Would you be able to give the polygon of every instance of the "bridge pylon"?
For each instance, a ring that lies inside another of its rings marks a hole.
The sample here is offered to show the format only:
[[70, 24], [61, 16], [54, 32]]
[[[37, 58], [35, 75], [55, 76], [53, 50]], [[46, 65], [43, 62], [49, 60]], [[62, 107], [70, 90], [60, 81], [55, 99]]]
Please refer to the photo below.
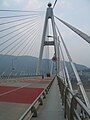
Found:
[[[44, 47], [47, 46], [54, 46], [54, 52], [56, 57], [58, 58], [59, 53], [58, 52], [58, 38], [56, 30], [54, 17], [52, 5], [51, 3], [48, 3], [48, 7], [46, 12], [46, 16], [45, 19], [43, 32], [42, 37], [41, 45], [39, 57], [37, 66], [36, 75], [39, 75], [40, 73], [41, 68], [41, 64], [43, 53]], [[49, 19], [51, 19], [52, 28], [53, 36], [47, 36], [48, 37], [52, 37], [53, 39], [53, 41], [46, 41], [45, 38], [46, 40], [46, 35], [47, 31], [48, 23]], [[57, 73], [59, 73], [59, 70], [57, 61], [56, 60], [56, 65]]]

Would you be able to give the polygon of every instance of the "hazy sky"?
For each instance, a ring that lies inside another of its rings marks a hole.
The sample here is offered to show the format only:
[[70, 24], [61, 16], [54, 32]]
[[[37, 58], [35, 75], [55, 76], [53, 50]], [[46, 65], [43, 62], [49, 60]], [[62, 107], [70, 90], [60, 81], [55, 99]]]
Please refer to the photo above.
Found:
[[[84, 32], [89, 35], [90, 35], [90, 0], [58, 0], [56, 5], [54, 9], [54, 14], [65, 21], [76, 27]], [[81, 38], [66, 27], [61, 23], [56, 20], [56, 24], [57, 23], [59, 27], [65, 42], [69, 50], [74, 62], [82, 64], [87, 66], [90, 67], [90, 45], [85, 41]], [[45, 12], [47, 5], [47, 3], [50, 2], [53, 4], [54, 2], [54, 0], [36, 0], [0, 0], [0, 9], [12, 9], [29, 10], [33, 10], [37, 9], [40, 10], [44, 10]]]

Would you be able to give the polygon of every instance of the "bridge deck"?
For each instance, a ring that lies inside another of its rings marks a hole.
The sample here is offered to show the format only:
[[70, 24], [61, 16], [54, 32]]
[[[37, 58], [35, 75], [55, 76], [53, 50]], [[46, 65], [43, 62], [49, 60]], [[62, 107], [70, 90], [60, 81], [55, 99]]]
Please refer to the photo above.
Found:
[[28, 108], [33, 102], [42, 91], [49, 83], [51, 80], [51, 78], [47, 78], [43, 79], [39, 77], [36, 78], [22, 79], [1, 80], [3, 81], [0, 80], [0, 120], [18, 120], [22, 115]]
[[44, 105], [45, 106], [40, 107], [39, 111], [38, 112], [38, 117], [34, 118], [31, 119], [33, 120], [64, 120], [63, 109], [62, 105], [61, 104], [61, 99], [59, 94], [61, 94], [59, 92], [57, 80], [55, 80], [50, 90], [50, 92]]

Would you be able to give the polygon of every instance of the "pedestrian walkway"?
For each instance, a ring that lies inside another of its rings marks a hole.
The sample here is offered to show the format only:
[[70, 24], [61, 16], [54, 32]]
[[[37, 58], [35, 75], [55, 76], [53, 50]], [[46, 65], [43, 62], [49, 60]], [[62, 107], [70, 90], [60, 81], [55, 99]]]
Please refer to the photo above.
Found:
[[41, 107], [40, 108], [38, 111], [38, 117], [34, 118], [31, 119], [34, 120], [64, 120], [63, 105], [62, 107], [61, 100], [59, 90], [57, 81], [55, 78], [55, 81], [54, 81], [52, 86], [50, 90], [50, 92], [44, 105]]

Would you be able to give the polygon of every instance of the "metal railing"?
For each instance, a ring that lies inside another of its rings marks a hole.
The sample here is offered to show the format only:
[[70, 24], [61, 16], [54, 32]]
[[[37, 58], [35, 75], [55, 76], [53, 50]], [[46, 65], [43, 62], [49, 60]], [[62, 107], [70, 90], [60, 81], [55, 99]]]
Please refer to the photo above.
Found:
[[79, 95], [76, 93], [76, 94], [68, 88], [60, 77], [57, 77], [59, 87], [61, 95], [62, 100], [62, 104], [64, 107], [64, 117], [68, 119], [69, 120], [90, 120], [90, 111], [84, 103], [83, 100], [81, 100]]
[[33, 79], [39, 77], [37, 78], [42, 78], [42, 75], [32, 75], [28, 76], [5, 76], [1, 77], [0, 75], [0, 82], [11, 82], [11, 81], [15, 82], [16, 80], [16, 82], [20, 80]]
[[20, 120], [29, 120], [33, 117], [37, 117], [37, 110], [39, 106], [39, 105], [43, 105], [43, 101], [46, 97], [46, 94], [48, 94], [48, 92], [55, 78], [55, 76], [51, 82], [50, 80], [50, 82], [46, 87], [41, 93], [30, 106], [26, 111], [19, 119]]
[[24, 77], [22, 78], [27, 77], [42, 77], [42, 75], [9, 75], [11, 76], [7, 75], [0, 75], [1, 80], [2, 79], [15, 78], [19, 78]]

